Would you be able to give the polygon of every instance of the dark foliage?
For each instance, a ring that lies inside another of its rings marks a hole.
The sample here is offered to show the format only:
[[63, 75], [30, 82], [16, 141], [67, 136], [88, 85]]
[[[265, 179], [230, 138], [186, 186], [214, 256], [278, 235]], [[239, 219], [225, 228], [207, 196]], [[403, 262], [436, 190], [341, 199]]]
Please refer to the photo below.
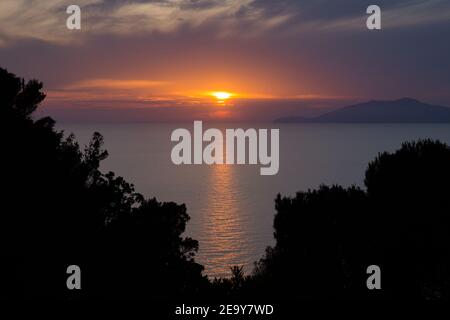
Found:
[[366, 194], [361, 190], [354, 187], [347, 189], [337, 186], [322, 186], [317, 190], [297, 193], [295, 198], [282, 198], [279, 194], [276, 200], [276, 208], [277, 212], [274, 223], [276, 246], [267, 248], [265, 257], [256, 264], [254, 279], [255, 285], [259, 287], [257, 291], [277, 297], [292, 298], [318, 298], [341, 297], [350, 293], [361, 291], [365, 283], [358, 284], [364, 277], [360, 270], [366, 259], [363, 244], [366, 238], [364, 227], [363, 214], [366, 202]]
[[370, 163], [366, 172], [365, 182], [370, 202], [371, 228], [381, 260], [385, 270], [385, 290], [392, 296], [406, 296], [423, 297], [431, 299], [450, 298], [450, 165], [450, 148], [446, 144], [429, 140], [421, 140], [417, 142], [404, 143], [401, 149], [392, 154], [383, 153]]
[[[450, 186], [450, 147], [437, 141], [422, 140], [417, 142], [403, 144], [401, 149], [394, 153], [383, 153], [368, 165], [365, 182], [368, 191], [363, 191], [353, 187], [348, 189], [337, 186], [330, 187], [322, 186], [317, 190], [297, 193], [295, 198], [276, 197], [276, 213], [274, 224], [276, 245], [267, 249], [265, 257], [257, 263], [250, 285], [258, 289], [254, 291], [277, 298], [396, 298], [448, 299], [450, 294]], [[380, 266], [382, 273], [382, 291], [369, 291], [366, 286], [366, 268], [373, 264]]]
[[185, 206], [172, 203], [160, 203], [154, 199], [146, 200], [134, 190], [133, 186], [111, 172], [104, 174], [99, 169], [100, 162], [108, 156], [107, 152], [102, 149], [103, 139], [99, 133], [94, 133], [90, 144], [82, 151], [72, 135], [66, 138], [54, 128], [54, 120], [47, 118], [36, 120], [31, 116], [45, 96], [41, 91], [42, 83], [34, 80], [27, 82], [0, 68], [0, 113], [2, 152], [1, 163], [3, 191], [0, 226], [1, 248], [2, 293], [7, 295], [73, 297], [74, 293], [66, 290], [66, 267], [72, 264], [79, 265], [82, 271], [82, 289], [78, 295], [108, 297], [132, 296], [162, 298], [181, 296], [196, 293], [207, 281], [202, 275], [202, 266], [194, 262], [194, 255], [198, 247], [197, 241], [181, 236], [189, 219]]

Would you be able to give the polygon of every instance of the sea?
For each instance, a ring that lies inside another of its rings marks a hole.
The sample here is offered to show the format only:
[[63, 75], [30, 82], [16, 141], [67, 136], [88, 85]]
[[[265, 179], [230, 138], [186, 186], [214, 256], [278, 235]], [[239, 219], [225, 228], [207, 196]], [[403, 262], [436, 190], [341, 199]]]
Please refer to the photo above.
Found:
[[112, 171], [134, 185], [137, 191], [147, 197], [155, 197], [160, 201], [172, 201], [186, 204], [190, 218], [184, 235], [199, 241], [199, 249], [195, 260], [205, 266], [205, 274], [210, 278], [231, 276], [230, 266], [243, 266], [245, 274], [251, 274], [255, 262], [263, 256], [266, 248], [274, 244], [273, 231], [273, 220], [276, 213], [274, 201], [277, 195], [294, 196], [297, 192], [316, 188], [322, 184], [349, 186], [354, 185], [364, 188], [364, 174], [369, 162], [381, 152], [392, 152], [401, 147], [402, 142], [426, 138], [437, 139], [450, 144], [450, 124], [285, 124], [263, 123], [203, 123], [205, 128], [231, 129], [240, 128], [270, 129], [277, 128], [280, 134], [279, 173], [272, 176], [260, 176], [260, 165], [174, 165], [171, 159], [171, 150], [176, 143], [171, 141], [171, 132], [179, 127], [193, 131], [193, 123], [59, 123], [57, 129], [64, 130], [65, 134], [74, 133], [81, 146], [88, 143], [95, 130], [103, 135], [109, 156], [101, 165], [101, 171]]

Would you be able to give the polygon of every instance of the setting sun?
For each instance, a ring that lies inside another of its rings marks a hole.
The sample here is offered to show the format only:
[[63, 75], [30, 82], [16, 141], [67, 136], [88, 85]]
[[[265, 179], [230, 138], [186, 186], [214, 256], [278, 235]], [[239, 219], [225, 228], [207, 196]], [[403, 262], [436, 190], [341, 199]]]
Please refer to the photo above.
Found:
[[217, 98], [216, 99], [221, 101], [229, 99], [232, 95], [231, 93], [225, 92], [213, 92], [212, 95]]

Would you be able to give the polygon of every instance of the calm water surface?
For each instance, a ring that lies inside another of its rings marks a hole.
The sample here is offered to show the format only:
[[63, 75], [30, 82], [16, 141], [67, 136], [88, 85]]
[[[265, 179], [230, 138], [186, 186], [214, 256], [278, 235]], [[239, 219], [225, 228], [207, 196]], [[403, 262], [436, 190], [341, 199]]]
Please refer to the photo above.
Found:
[[317, 187], [321, 184], [363, 185], [364, 173], [367, 163], [382, 151], [393, 151], [400, 147], [401, 142], [420, 138], [434, 138], [450, 143], [450, 124], [288, 124], [284, 125], [264, 124], [214, 124], [210, 126], [223, 129], [243, 127], [280, 128], [280, 170], [276, 176], [259, 176], [259, 166], [235, 165], [193, 166], [186, 165], [178, 166], [172, 164], [170, 154], [173, 144], [170, 140], [172, 130], [183, 127], [192, 130], [193, 123], [178, 124], [59, 124], [59, 129], [75, 133], [80, 144], [86, 144], [93, 132], [98, 131], [104, 135], [106, 148], [111, 156], [102, 164], [102, 170], [111, 170], [134, 184], [137, 191], [148, 197], [156, 197], [161, 201], [174, 201], [186, 204], [191, 217], [186, 234], [200, 241], [200, 249], [196, 260], [205, 265], [208, 276], [230, 276], [229, 267], [235, 265], [244, 265], [247, 273], [251, 272], [254, 262], [262, 256], [266, 247], [274, 243], [273, 236], [274, 199], [278, 193], [291, 196], [297, 191]]

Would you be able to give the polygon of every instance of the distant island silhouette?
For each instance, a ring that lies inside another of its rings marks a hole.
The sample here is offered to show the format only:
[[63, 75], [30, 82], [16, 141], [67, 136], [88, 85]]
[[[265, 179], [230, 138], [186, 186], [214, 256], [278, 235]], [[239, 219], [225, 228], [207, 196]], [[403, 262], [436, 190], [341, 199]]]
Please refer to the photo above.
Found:
[[428, 104], [411, 98], [401, 98], [401, 99], [390, 101], [371, 101], [341, 108], [337, 110], [331, 111], [319, 116], [311, 118], [292, 116], [279, 118], [274, 121], [277, 123], [450, 123], [450, 107], [440, 106]]

